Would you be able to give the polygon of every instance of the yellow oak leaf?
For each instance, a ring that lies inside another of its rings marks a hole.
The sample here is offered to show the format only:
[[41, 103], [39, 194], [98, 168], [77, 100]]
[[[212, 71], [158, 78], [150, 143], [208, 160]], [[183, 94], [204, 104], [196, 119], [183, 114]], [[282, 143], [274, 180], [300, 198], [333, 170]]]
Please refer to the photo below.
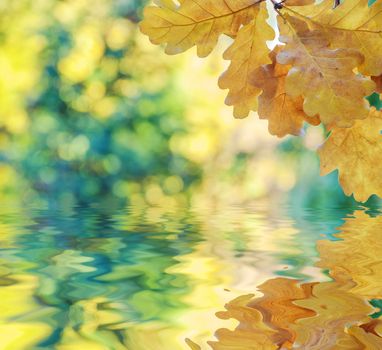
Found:
[[196, 45], [198, 54], [201, 58], [207, 56], [214, 48], [220, 35], [225, 34], [235, 36], [241, 25], [246, 24], [253, 19], [253, 13], [256, 9], [255, 5], [258, 0], [185, 0], [179, 1], [180, 5], [178, 7], [174, 0], [161, 0], [156, 2], [158, 6], [149, 6], [144, 9], [144, 19], [140, 25], [141, 31], [150, 37], [151, 42], [155, 44], [167, 44], [166, 49], [166, 53], [171, 54], [177, 54], [183, 52]]
[[226, 51], [223, 57], [227, 60], [232, 60], [229, 67], [219, 80], [219, 86], [223, 89], [230, 89], [226, 101], [227, 105], [234, 106], [234, 117], [241, 118], [247, 117], [249, 112], [257, 109], [257, 102], [261, 89], [250, 83], [252, 73], [259, 67], [264, 64], [271, 63], [269, 56], [270, 51], [266, 43], [267, 40], [272, 40], [274, 36], [274, 31], [268, 24], [266, 20], [268, 16], [265, 4], [264, 2], [257, 11], [255, 16], [251, 22], [241, 28], [234, 42]]
[[307, 115], [312, 117], [318, 114], [324, 124], [335, 124], [340, 127], [348, 127], [352, 125], [355, 119], [367, 118], [368, 106], [364, 97], [373, 92], [375, 84], [368, 78], [354, 74], [353, 69], [363, 61], [363, 56], [356, 50], [343, 48], [331, 49], [328, 41], [322, 31], [316, 30], [310, 30], [305, 21], [286, 15], [286, 23], [279, 21], [283, 35], [280, 39], [287, 44], [277, 55], [277, 61], [281, 64], [289, 64], [293, 66], [289, 71], [286, 80], [286, 93], [293, 97], [304, 95], [304, 111]]
[[323, 240], [317, 241], [317, 248], [320, 255], [320, 260], [316, 265], [322, 268], [328, 269], [331, 276], [336, 279], [335, 273], [340, 267], [355, 284], [348, 290], [351, 292], [369, 299], [378, 299], [382, 298], [382, 263], [381, 259], [382, 243], [382, 216], [373, 217], [369, 216], [363, 211], [357, 211], [350, 217], [345, 219], [345, 223], [337, 229], [341, 232], [334, 235], [341, 240], [333, 241]]
[[283, 137], [289, 134], [294, 135], [300, 135], [304, 121], [314, 125], [321, 124], [318, 117], [309, 118], [303, 111], [303, 99], [301, 96], [293, 97], [287, 95], [285, 88], [285, 80], [291, 66], [287, 65], [281, 65], [274, 61], [272, 64], [262, 66], [255, 71], [251, 78], [251, 83], [263, 91], [259, 97], [258, 102], [258, 114], [261, 119], [268, 119], [269, 123], [269, 132], [279, 137]]
[[330, 135], [322, 147], [318, 150], [321, 164], [321, 174], [325, 175], [337, 169], [339, 173], [339, 181], [346, 195], [354, 194], [354, 197], [357, 201], [364, 202], [374, 193], [382, 198], [382, 181], [381, 170], [378, 165], [382, 164], [382, 113], [372, 108], [366, 120], [358, 121], [350, 128], [332, 128]]
[[357, 49], [364, 56], [364, 60], [358, 67], [359, 72], [368, 75], [378, 75], [382, 74], [382, 56], [378, 53], [382, 51], [382, 2], [378, 1], [371, 7], [368, 6], [368, 2], [364, 0], [345, 1], [333, 11], [333, 0], [324, 0], [319, 6], [308, 6], [304, 8], [299, 8], [289, 9], [291, 13], [296, 12], [304, 16], [316, 25], [326, 31], [326, 36], [334, 47], [344, 47]]

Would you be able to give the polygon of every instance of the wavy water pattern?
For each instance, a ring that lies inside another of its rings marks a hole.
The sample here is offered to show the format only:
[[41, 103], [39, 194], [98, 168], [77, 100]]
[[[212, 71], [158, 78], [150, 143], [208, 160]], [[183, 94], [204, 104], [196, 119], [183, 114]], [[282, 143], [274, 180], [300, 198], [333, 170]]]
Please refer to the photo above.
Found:
[[315, 265], [328, 271], [332, 280], [326, 282], [320, 281], [305, 283], [298, 279], [273, 278], [256, 288], [263, 296], [247, 295], [234, 299], [225, 305], [226, 311], [217, 313], [217, 317], [224, 319], [234, 319], [240, 323], [233, 331], [223, 328], [216, 332], [217, 340], [209, 342], [210, 347], [215, 350], [238, 349], [242, 350], [269, 349], [304, 349], [315, 350], [332, 349], [375, 350], [382, 349], [382, 322], [380, 310], [376, 309], [382, 292], [381, 284], [380, 235], [382, 231], [381, 216], [368, 214], [365, 210], [358, 210], [344, 218], [344, 222], [333, 236], [333, 240], [321, 239], [316, 242], [320, 260]]
[[[306, 349], [379, 349], [381, 344], [380, 300], [379, 237], [382, 225], [379, 213], [370, 214], [363, 210], [330, 209], [322, 211], [263, 205], [258, 207], [174, 208], [144, 207], [110, 208], [99, 207], [52, 209], [0, 207], [0, 349], [20, 350], [25, 349], [93, 350], [104, 349], [153, 350], [212, 349], [216, 350], [279, 349], [301, 348]], [[226, 312], [220, 311], [226, 303]]]

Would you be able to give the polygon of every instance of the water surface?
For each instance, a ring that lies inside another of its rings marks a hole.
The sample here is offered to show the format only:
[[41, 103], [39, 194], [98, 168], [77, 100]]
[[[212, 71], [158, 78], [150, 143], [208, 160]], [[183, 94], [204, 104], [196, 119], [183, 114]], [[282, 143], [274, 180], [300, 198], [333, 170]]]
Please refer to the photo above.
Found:
[[378, 210], [334, 208], [323, 210], [267, 206], [221, 208], [183, 208], [131, 207], [116, 209], [102, 207], [57, 209], [0, 208], [0, 265], [0, 349], [85, 349], [173, 350], [194, 348], [247, 350], [264, 348], [345, 349], [382, 348], [379, 337], [382, 327], [379, 322], [382, 287], [381, 249], [382, 221]]

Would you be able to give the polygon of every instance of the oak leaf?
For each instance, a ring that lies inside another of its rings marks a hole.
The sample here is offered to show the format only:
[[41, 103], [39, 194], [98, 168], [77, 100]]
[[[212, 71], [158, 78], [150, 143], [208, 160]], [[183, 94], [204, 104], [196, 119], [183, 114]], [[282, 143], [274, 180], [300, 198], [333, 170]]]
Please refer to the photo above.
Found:
[[[332, 0], [326, 0], [314, 9], [316, 14], [309, 13], [308, 7], [304, 9], [305, 13], [310, 21], [322, 28], [326, 32], [326, 36], [334, 47], [344, 47], [356, 49], [364, 55], [364, 60], [358, 65], [358, 70], [365, 75], [378, 75], [382, 74], [382, 56], [377, 53], [382, 51], [382, 1], [376, 4], [370, 8], [365, 0], [361, 0], [345, 1], [333, 11], [332, 6]], [[298, 7], [296, 11], [301, 12]]]
[[180, 1], [180, 6], [176, 5], [174, 0], [161, 0], [156, 2], [158, 6], [149, 6], [144, 9], [144, 19], [141, 23], [140, 27], [142, 32], [150, 37], [153, 44], [167, 44], [166, 49], [166, 53], [171, 54], [177, 54], [183, 52], [196, 45], [198, 54], [201, 58], [207, 56], [214, 48], [220, 35], [225, 34], [232, 36], [236, 35], [241, 25], [246, 24], [251, 21], [253, 17], [253, 12], [257, 10], [254, 6], [258, 0], [184, 0]]
[[219, 85], [221, 89], [230, 89], [225, 103], [234, 106], [234, 114], [236, 118], [245, 118], [251, 110], [256, 110], [258, 97], [261, 92], [261, 88], [256, 87], [250, 82], [252, 73], [259, 67], [264, 64], [271, 63], [269, 56], [270, 51], [265, 41], [272, 40], [274, 36], [274, 31], [266, 21], [267, 17], [267, 10], [264, 3], [257, 8], [256, 13], [252, 21], [241, 28], [234, 42], [225, 52], [223, 58], [232, 62], [229, 67], [219, 80]]
[[382, 197], [382, 181], [381, 170], [378, 165], [382, 163], [382, 113], [371, 108], [368, 118], [362, 121], [358, 121], [350, 128], [332, 128], [330, 135], [322, 147], [318, 150], [321, 164], [321, 174], [325, 175], [337, 169], [339, 173], [339, 181], [346, 195], [354, 194], [354, 197], [357, 201], [364, 202], [373, 194]]
[[286, 93], [285, 84], [286, 77], [291, 67], [287, 65], [281, 65], [274, 61], [272, 64], [264, 65], [256, 70], [252, 76], [252, 84], [260, 89], [263, 89], [258, 101], [258, 114], [261, 119], [268, 119], [269, 123], [269, 133], [279, 137], [283, 137], [289, 134], [294, 135], [300, 135], [304, 120], [313, 125], [321, 124], [318, 117], [309, 118], [303, 111], [303, 100], [302, 96], [292, 97]]
[[312, 117], [319, 114], [321, 121], [325, 124], [335, 123], [340, 127], [349, 127], [354, 123], [354, 119], [367, 118], [368, 109], [367, 102], [364, 97], [372, 93], [375, 85], [370, 79], [354, 74], [353, 69], [363, 61], [363, 57], [358, 51], [344, 48], [336, 49], [331, 49], [325, 36], [320, 30], [310, 30], [306, 22], [287, 15], [288, 25], [280, 21], [280, 26], [289, 33], [280, 39], [287, 45], [277, 56], [277, 61], [281, 64], [290, 64], [294, 66], [289, 71], [286, 80], [286, 93], [293, 97], [304, 95], [304, 110], [307, 115]]

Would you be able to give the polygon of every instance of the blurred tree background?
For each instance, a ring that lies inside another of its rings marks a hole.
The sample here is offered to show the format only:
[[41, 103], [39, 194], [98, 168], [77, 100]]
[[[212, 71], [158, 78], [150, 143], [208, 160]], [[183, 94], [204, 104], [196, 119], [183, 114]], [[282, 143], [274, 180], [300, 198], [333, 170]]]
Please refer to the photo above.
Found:
[[246, 121], [233, 120], [230, 108], [223, 105], [224, 92], [219, 91], [212, 77], [223, 71], [225, 63], [217, 59], [218, 52], [205, 62], [186, 54], [180, 57], [167, 57], [138, 32], [138, 24], [145, 1], [123, 0], [3, 0], [0, 5], [0, 188], [3, 196], [16, 197], [23, 202], [77, 204], [91, 203], [101, 197], [101, 201], [174, 205], [194, 201], [200, 204], [214, 200], [232, 203], [283, 196], [296, 204], [349, 204], [353, 201], [344, 197], [337, 184], [336, 174], [320, 179], [315, 151], [323, 139], [323, 130], [315, 128], [306, 129], [305, 137], [288, 139], [282, 142], [266, 133], [267, 125], [253, 116]]
[[52, 195], [67, 202], [86, 202], [98, 195], [125, 198], [141, 191], [141, 185], [154, 192], [163, 187], [170, 194], [177, 193], [200, 176], [199, 168], [185, 158], [171, 152], [169, 142], [171, 135], [184, 131], [186, 126], [182, 118], [183, 112], [181, 98], [174, 79], [174, 69], [163, 60], [158, 59], [155, 49], [140, 42], [136, 24], [144, 2], [127, 0], [117, 1], [88, 1], [58, 1], [52, 0], [6, 2], [1, 10], [1, 67], [0, 90], [1, 98], [2, 190], [9, 191], [25, 186], [23, 191], [27, 197], [35, 197], [36, 193]]

